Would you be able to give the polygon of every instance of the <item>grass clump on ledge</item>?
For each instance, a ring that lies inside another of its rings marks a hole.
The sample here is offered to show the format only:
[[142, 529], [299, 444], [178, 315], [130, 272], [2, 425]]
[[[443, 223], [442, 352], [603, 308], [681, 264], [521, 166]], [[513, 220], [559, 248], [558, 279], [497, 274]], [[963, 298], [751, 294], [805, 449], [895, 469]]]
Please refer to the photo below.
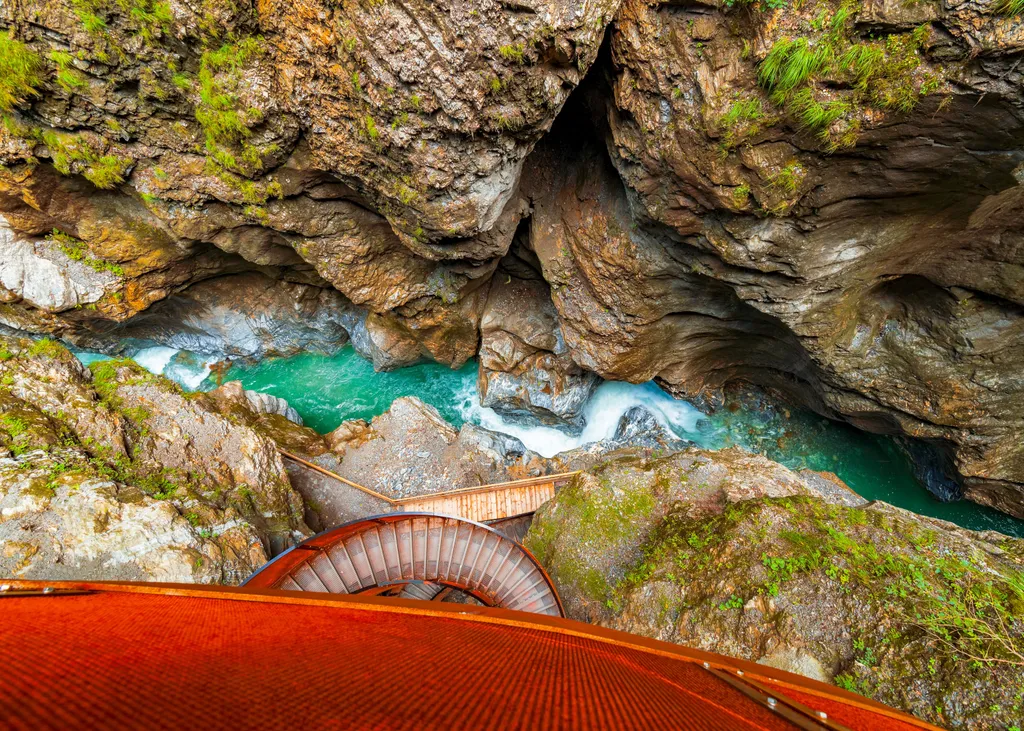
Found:
[[148, 43], [154, 39], [156, 29], [165, 34], [170, 31], [173, 20], [173, 16], [170, 4], [164, 0], [72, 0], [71, 5], [85, 30], [91, 34], [105, 34], [108, 27], [108, 16], [117, 15], [125, 19], [130, 26], [133, 33]]
[[108, 272], [119, 277], [124, 276], [123, 268], [118, 264], [91, 256], [85, 245], [82, 241], [54, 228], [51, 237], [61, 251], [70, 259], [81, 263], [98, 272]]
[[807, 38], [790, 39], [783, 38], [776, 42], [758, 68], [758, 81], [772, 92], [772, 98], [776, 103], [784, 101], [792, 91], [806, 82], [815, 74], [821, 72], [829, 66], [834, 49], [825, 43], [813, 47]]
[[57, 50], [52, 50], [49, 55], [49, 59], [56, 65], [56, 80], [58, 84], [62, 89], [70, 94], [75, 92], [87, 86], [87, 82], [82, 73], [71, 67], [74, 57], [69, 53]]
[[883, 38], [860, 40], [852, 37], [857, 5], [845, 2], [829, 14], [824, 10], [812, 21], [810, 35], [801, 37], [782, 37], [775, 42], [757, 68], [758, 83], [768, 94], [773, 104], [783, 108], [804, 127], [814, 132], [829, 151], [854, 145], [860, 133], [860, 118], [867, 107], [908, 114], [916, 107], [922, 95], [932, 92], [942, 83], [937, 73], [921, 70], [923, 59], [921, 52], [929, 36], [929, 25], [923, 25], [908, 33], [894, 33]]
[[5, 33], [0, 31], [0, 112], [10, 112], [14, 107], [26, 102], [31, 98], [39, 95], [37, 88], [42, 82], [43, 65], [41, 59], [27, 46], [13, 37], [13, 32], [9, 30]]
[[70, 353], [65, 347], [57, 341], [50, 338], [45, 337], [38, 340], [34, 341], [27, 351], [28, 357], [40, 357], [54, 359], [58, 359]]
[[111, 154], [99, 154], [82, 136], [62, 133], [51, 130], [42, 133], [41, 139], [49, 150], [54, 168], [63, 175], [70, 175], [78, 171], [97, 188], [106, 189], [114, 188], [124, 182], [126, 174], [133, 163], [131, 159]]
[[[199, 101], [194, 114], [204, 133], [204, 144], [207, 155], [223, 168], [250, 176], [263, 169], [262, 151], [248, 141], [252, 134], [251, 128], [263, 121], [263, 113], [257, 108], [243, 109], [238, 93], [243, 79], [242, 72], [245, 66], [263, 54], [265, 42], [263, 38], [256, 36], [225, 44], [215, 50], [208, 50], [203, 53], [198, 78]], [[175, 85], [184, 90], [192, 88], [192, 80], [179, 74], [174, 80]]]
[[734, 102], [727, 111], [718, 121], [718, 126], [723, 132], [724, 137], [722, 145], [723, 152], [727, 152], [738, 145], [744, 140], [757, 134], [768, 120], [768, 116], [765, 112], [762, 100], [756, 97]]
[[521, 44], [508, 44], [500, 47], [498, 50], [503, 59], [519, 64], [525, 63], [524, 46]]

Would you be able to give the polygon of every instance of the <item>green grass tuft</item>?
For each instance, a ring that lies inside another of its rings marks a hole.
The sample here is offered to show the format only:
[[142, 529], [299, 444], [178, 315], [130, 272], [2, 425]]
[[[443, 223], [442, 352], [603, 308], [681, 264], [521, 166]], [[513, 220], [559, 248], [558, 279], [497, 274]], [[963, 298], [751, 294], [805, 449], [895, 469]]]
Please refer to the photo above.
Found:
[[58, 342], [50, 338], [44, 338], [34, 341], [27, 352], [30, 357], [40, 357], [52, 359], [56, 359], [60, 358], [68, 353], [67, 349]]
[[499, 47], [499, 54], [506, 60], [521, 64], [525, 63], [524, 48], [522, 44], [511, 44]]
[[[266, 45], [262, 36], [244, 38], [236, 43], [226, 44], [215, 50], [207, 50], [202, 57], [198, 80], [200, 99], [195, 111], [195, 117], [203, 129], [205, 147], [208, 157], [224, 168], [249, 175], [259, 172], [263, 167], [263, 152], [248, 142], [252, 127], [263, 121], [262, 111], [254, 108], [243, 109], [237, 93], [242, 80], [242, 72], [248, 63], [262, 55]], [[175, 77], [175, 84], [184, 90], [189, 89], [187, 77]]]
[[810, 88], [804, 88], [794, 93], [790, 99], [788, 108], [801, 122], [804, 126], [820, 133], [826, 133], [833, 123], [853, 111], [852, 105], [840, 100], [819, 102]]
[[110, 154], [102, 155], [92, 148], [82, 136], [65, 134], [51, 130], [42, 133], [42, 140], [48, 149], [55, 169], [63, 175], [70, 175], [78, 171], [98, 188], [105, 189], [113, 188], [124, 182], [124, 177], [134, 161]]
[[846, 0], [831, 15], [823, 8], [812, 21], [810, 37], [782, 38], [776, 41], [758, 67], [758, 82], [769, 92], [772, 103], [784, 108], [805, 127], [816, 132], [827, 150], [855, 145], [864, 111], [868, 106], [907, 114], [915, 108], [922, 95], [937, 92], [944, 84], [939, 73], [919, 73], [923, 60], [921, 53], [931, 33], [930, 25], [924, 24], [909, 33], [894, 33], [880, 40], [855, 41], [852, 37], [853, 22], [859, 7], [851, 0]]
[[784, 99], [789, 92], [810, 79], [812, 75], [825, 69], [831, 54], [826, 47], [813, 48], [807, 38], [792, 39], [784, 38], [775, 43], [758, 69], [758, 80], [778, 98]]
[[84, 242], [55, 228], [51, 234], [51, 238], [68, 258], [82, 263], [98, 272], [109, 272], [117, 276], [123, 276], [124, 272], [121, 266], [113, 262], [93, 257], [87, 248]]
[[165, 0], [71, 0], [72, 7], [86, 31], [91, 34], [104, 35], [108, 27], [107, 16], [116, 15], [126, 20], [133, 34], [148, 42], [153, 40], [158, 31], [165, 34], [170, 31], [173, 20], [173, 16], [170, 4]]
[[0, 112], [8, 112], [15, 107], [26, 102], [31, 98], [40, 95], [36, 88], [42, 83], [43, 64], [40, 58], [27, 46], [13, 37], [13, 30], [0, 34]]

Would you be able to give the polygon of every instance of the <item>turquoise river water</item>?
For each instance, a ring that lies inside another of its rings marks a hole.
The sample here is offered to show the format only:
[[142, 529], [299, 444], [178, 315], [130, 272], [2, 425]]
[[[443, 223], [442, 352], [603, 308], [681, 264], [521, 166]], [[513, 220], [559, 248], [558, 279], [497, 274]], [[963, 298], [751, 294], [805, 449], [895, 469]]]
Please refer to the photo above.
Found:
[[[240, 380], [246, 388], [285, 398], [301, 415], [306, 425], [324, 434], [348, 419], [371, 419], [387, 410], [396, 398], [414, 395], [437, 408], [444, 418], [459, 427], [467, 421], [520, 438], [528, 448], [547, 456], [613, 435], [620, 417], [632, 406], [643, 405], [679, 437], [712, 450], [736, 445], [794, 468], [834, 472], [864, 498], [885, 501], [917, 513], [941, 518], [975, 530], [991, 529], [1024, 538], [1024, 522], [968, 501], [941, 503], [915, 480], [908, 457], [889, 439], [867, 434], [808, 412], [771, 405], [720, 411], [711, 417], [703, 414], [687, 402], [675, 399], [653, 384], [603, 383], [586, 406], [586, 428], [576, 436], [551, 427], [534, 427], [510, 422], [492, 410], [480, 406], [476, 385], [477, 363], [471, 362], [457, 371], [437, 364], [424, 364], [386, 373], [375, 373], [371, 364], [348, 347], [333, 356], [305, 354], [230, 369], [224, 380]], [[146, 368], [171, 377], [186, 388], [207, 390], [214, 387], [207, 365], [200, 359], [169, 348], [155, 347], [136, 352], [133, 357]], [[88, 364], [104, 356], [80, 352], [79, 357]]]

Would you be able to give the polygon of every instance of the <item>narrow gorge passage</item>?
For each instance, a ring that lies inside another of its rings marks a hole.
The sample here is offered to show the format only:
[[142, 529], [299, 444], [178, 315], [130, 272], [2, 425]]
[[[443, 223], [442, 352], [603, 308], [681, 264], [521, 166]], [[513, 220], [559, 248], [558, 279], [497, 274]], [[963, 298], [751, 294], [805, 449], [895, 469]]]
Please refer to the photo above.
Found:
[[[348, 346], [333, 356], [310, 354], [271, 359], [249, 366], [235, 365], [222, 376], [224, 380], [240, 380], [245, 388], [284, 399], [301, 415], [304, 424], [325, 435], [350, 418], [369, 420], [386, 412], [396, 398], [413, 395], [436, 408], [444, 419], [459, 428], [466, 421], [520, 439], [527, 448], [545, 457], [612, 437], [619, 420], [634, 406], [646, 408], [677, 437], [709, 450], [737, 447], [765, 456], [795, 470], [807, 469], [833, 473], [867, 500], [881, 500], [914, 512], [940, 518], [974, 530], [993, 530], [1024, 538], [1024, 521], [967, 501], [939, 502], [916, 480], [910, 457], [891, 439], [866, 433], [766, 397], [737, 397], [711, 416], [705, 415], [687, 401], [675, 399], [653, 383], [641, 384], [606, 382], [599, 386], [585, 406], [586, 427], [575, 431], [524, 423], [481, 405], [477, 385], [477, 362], [471, 361], [456, 371], [438, 364], [422, 364], [388, 372], [375, 372], [371, 364]], [[216, 386], [203, 357], [165, 347], [148, 347], [133, 356], [142, 365], [191, 389], [208, 390]], [[79, 353], [85, 364], [105, 359], [103, 354]]]

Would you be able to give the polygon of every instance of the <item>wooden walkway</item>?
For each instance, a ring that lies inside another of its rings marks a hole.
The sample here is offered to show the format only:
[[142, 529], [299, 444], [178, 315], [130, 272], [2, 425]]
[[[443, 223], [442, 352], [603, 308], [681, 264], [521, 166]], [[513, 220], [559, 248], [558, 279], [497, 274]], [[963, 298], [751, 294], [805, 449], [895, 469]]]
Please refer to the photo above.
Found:
[[426, 495], [401, 498], [391, 498], [345, 478], [330, 470], [280, 449], [283, 456], [297, 463], [326, 475], [389, 504], [395, 512], [420, 512], [451, 516], [478, 522], [492, 521], [535, 512], [544, 503], [554, 497], [556, 489], [580, 472], [569, 472], [447, 491]]

